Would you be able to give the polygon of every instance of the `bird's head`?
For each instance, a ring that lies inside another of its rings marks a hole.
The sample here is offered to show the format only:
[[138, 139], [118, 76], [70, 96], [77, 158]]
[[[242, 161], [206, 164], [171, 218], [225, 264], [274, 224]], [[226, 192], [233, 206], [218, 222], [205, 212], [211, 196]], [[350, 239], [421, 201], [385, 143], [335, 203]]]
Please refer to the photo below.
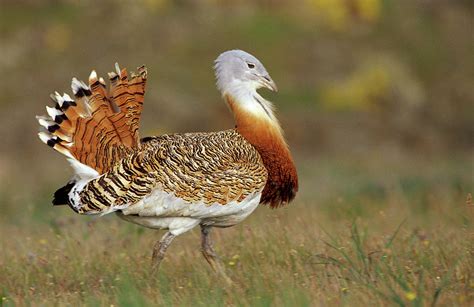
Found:
[[264, 87], [276, 92], [278, 88], [263, 65], [259, 60], [250, 54], [241, 50], [230, 50], [219, 55], [215, 62], [215, 71], [217, 82], [217, 86], [223, 95], [231, 93], [237, 89], [246, 89], [250, 91], [255, 91], [260, 88]]
[[221, 93], [226, 99], [234, 114], [239, 113], [252, 114], [260, 118], [268, 119], [276, 124], [278, 124], [273, 112], [273, 105], [257, 93], [257, 90], [261, 88], [267, 88], [273, 91], [277, 91], [277, 86], [261, 62], [255, 57], [248, 53], [241, 50], [230, 50], [219, 55], [215, 62], [215, 71], [217, 82], [217, 86]]

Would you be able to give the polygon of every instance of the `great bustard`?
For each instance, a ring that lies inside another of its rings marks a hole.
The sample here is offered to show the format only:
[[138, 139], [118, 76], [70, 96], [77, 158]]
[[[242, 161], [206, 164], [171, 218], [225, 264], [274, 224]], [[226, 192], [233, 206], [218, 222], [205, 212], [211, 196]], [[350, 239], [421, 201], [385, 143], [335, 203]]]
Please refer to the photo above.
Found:
[[274, 208], [284, 205], [293, 199], [298, 188], [297, 175], [293, 160], [273, 110], [273, 105], [257, 93], [257, 89], [265, 87], [276, 92], [277, 87], [260, 61], [253, 56], [241, 50], [223, 52], [215, 61], [217, 85], [235, 118], [236, 128], [217, 132], [176, 134], [139, 138], [138, 129], [143, 104], [147, 72], [145, 67], [138, 68], [138, 74], [132, 73], [129, 81], [126, 69], [121, 70], [116, 63], [116, 72], [109, 73], [110, 87], [93, 70], [89, 78], [89, 86], [73, 77], [71, 86], [75, 99], [66, 94], [52, 93], [51, 97], [55, 103], [55, 107], [46, 107], [49, 116], [37, 116], [39, 123], [46, 129], [38, 134], [42, 141], [67, 157], [75, 172], [74, 176], [66, 185], [54, 193], [53, 205], [68, 205], [79, 214], [104, 214], [115, 212], [123, 219], [146, 227], [167, 230], [166, 234], [153, 246], [152, 267], [158, 267], [171, 241], [177, 236], [200, 224], [202, 235], [202, 253], [215, 270], [223, 270], [209, 239], [210, 227], [226, 227], [235, 225], [252, 213], [258, 204], [267, 204]]

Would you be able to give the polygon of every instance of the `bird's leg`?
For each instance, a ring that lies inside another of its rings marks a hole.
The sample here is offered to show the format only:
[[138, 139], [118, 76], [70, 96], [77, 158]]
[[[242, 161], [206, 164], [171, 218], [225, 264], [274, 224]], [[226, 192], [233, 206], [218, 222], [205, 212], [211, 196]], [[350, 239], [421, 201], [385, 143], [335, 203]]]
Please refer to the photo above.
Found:
[[214, 271], [219, 274], [224, 278], [227, 283], [231, 283], [231, 280], [226, 276], [225, 269], [217, 254], [213, 248], [212, 243], [210, 236], [211, 227], [207, 226], [201, 226], [201, 250], [203, 255]]
[[171, 233], [169, 231], [165, 233], [165, 234], [160, 240], [156, 242], [153, 249], [152, 260], [152, 270], [155, 271], [158, 269], [160, 264], [164, 257], [166, 251], [172, 241], [176, 236]]

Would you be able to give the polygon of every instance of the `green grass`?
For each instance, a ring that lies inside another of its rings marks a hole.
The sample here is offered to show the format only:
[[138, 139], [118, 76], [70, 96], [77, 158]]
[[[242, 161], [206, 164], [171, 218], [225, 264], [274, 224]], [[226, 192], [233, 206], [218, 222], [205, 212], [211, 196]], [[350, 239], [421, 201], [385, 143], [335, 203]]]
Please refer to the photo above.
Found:
[[[214, 274], [200, 253], [199, 231], [195, 230], [178, 238], [172, 244], [158, 273], [154, 275], [149, 271], [151, 248], [162, 233], [126, 223], [113, 216], [94, 218], [75, 215], [66, 208], [50, 208], [42, 196], [37, 203], [31, 202], [22, 210], [15, 206], [14, 200], [5, 198], [6, 206], [11, 214], [9, 219], [4, 217], [1, 224], [0, 287], [3, 305], [85, 305], [146, 306], [151, 304], [204, 306], [243, 305], [259, 306], [370, 305], [426, 306], [441, 305], [469, 306], [474, 302], [474, 207], [464, 201], [472, 183], [468, 163], [437, 163], [434, 169], [418, 161], [417, 176], [409, 164], [396, 166], [389, 181], [373, 160], [362, 165], [355, 161], [329, 160], [324, 163], [307, 163], [302, 172], [302, 190], [300, 199], [284, 209], [274, 210], [260, 208], [242, 224], [229, 229], [216, 229], [213, 233], [216, 248], [223, 260], [233, 284], [228, 286]], [[322, 176], [327, 186], [318, 183]]]

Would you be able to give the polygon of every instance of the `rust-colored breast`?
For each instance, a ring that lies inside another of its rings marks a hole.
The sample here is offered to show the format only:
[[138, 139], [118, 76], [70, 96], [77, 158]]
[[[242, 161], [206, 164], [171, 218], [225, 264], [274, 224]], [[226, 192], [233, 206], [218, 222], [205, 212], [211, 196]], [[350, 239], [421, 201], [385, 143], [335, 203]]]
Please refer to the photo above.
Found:
[[227, 96], [227, 101], [234, 114], [236, 122], [236, 129], [246, 140], [256, 148], [259, 153], [268, 172], [268, 179], [262, 194], [261, 203], [268, 204], [273, 208], [285, 205], [293, 200], [298, 190], [298, 178], [296, 169], [291, 154], [282, 134], [279, 124], [265, 117], [257, 116], [241, 109], [240, 106]]

